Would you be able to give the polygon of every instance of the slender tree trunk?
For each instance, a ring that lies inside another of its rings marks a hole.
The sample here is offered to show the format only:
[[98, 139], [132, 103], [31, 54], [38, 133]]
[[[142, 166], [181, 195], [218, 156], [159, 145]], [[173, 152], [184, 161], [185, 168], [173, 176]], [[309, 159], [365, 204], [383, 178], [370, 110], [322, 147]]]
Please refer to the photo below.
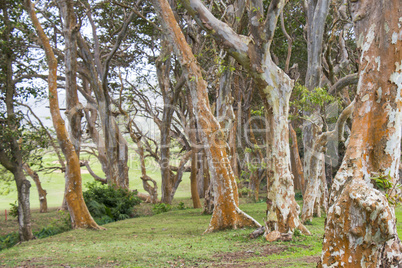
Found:
[[240, 228], [246, 226], [260, 226], [257, 222], [238, 208], [233, 191], [235, 182], [233, 173], [225, 150], [226, 144], [219, 124], [211, 112], [207, 91], [206, 82], [203, 80], [200, 68], [189, 46], [185, 41], [184, 36], [175, 19], [170, 6], [166, 0], [154, 0], [153, 2], [156, 9], [162, 20], [163, 27], [168, 34], [168, 38], [183, 68], [183, 72], [186, 78], [191, 94], [198, 125], [201, 129], [204, 142], [204, 146], [207, 146], [208, 161], [210, 170], [216, 180], [212, 181], [214, 188], [215, 208], [208, 228], [205, 232], [209, 232], [229, 228]]
[[192, 149], [191, 162], [191, 173], [190, 177], [191, 185], [191, 194], [194, 208], [200, 208], [202, 207], [198, 191], [197, 176], [197, 166], [198, 146], [196, 134], [196, 125], [193, 106], [192, 105], [191, 95], [188, 92], [187, 96], [187, 100], [189, 108], [189, 126], [190, 128], [188, 132], [189, 137]]
[[289, 128], [291, 140], [291, 150], [292, 168], [294, 176], [295, 184], [295, 189], [300, 190], [304, 195], [305, 186], [305, 182], [304, 178], [302, 162], [300, 158], [296, 133], [291, 124], [289, 124]]
[[34, 237], [32, 233], [31, 221], [30, 206], [30, 190], [31, 184], [26, 178], [21, 167], [14, 172], [14, 176], [16, 181], [18, 194], [18, 215], [19, 229], [20, 241], [27, 241], [33, 239]]
[[[305, 4], [307, 9], [307, 41], [308, 58], [305, 85], [309, 91], [313, 91], [315, 88], [320, 87], [320, 83], [322, 72], [322, 51], [326, 18], [328, 14], [331, 0], [305, 0]], [[322, 126], [322, 122], [319, 109], [312, 113], [308, 111], [304, 113], [311, 119], [304, 122], [303, 131], [304, 161], [304, 165], [303, 169], [304, 173], [304, 178], [306, 182], [306, 189], [309, 187], [315, 187], [315, 178], [312, 177], [323, 171], [311, 170], [311, 168], [318, 168], [315, 164], [310, 162], [317, 162], [317, 160], [322, 158], [321, 152], [314, 151], [314, 141], [318, 136], [321, 131]], [[309, 188], [310, 193], [317, 195], [319, 192]], [[312, 199], [308, 199], [310, 203], [316, 201], [316, 196]], [[315, 203], [308, 205], [313, 207]], [[319, 165], [320, 169], [323, 166]]]
[[390, 204], [388, 199], [395, 197], [396, 192], [392, 188], [381, 190], [372, 177], [383, 178], [394, 185], [399, 182], [398, 168], [400, 164], [401, 140], [402, 100], [401, 96], [402, 82], [402, 72], [401, 27], [399, 19], [402, 15], [401, 0], [368, 0], [366, 1], [350, 1], [350, 10], [355, 26], [355, 33], [361, 53], [359, 67], [359, 80], [351, 135], [345, 156], [340, 169], [334, 179], [330, 197], [330, 204], [324, 238], [322, 255], [318, 267], [338, 266], [342, 264], [346, 267], [401, 267], [402, 263], [401, 244], [397, 233], [394, 207]]
[[39, 175], [30, 168], [28, 164], [25, 163], [23, 166], [24, 169], [27, 173], [32, 179], [34, 181], [37, 188], [39, 198], [40, 206], [40, 213], [45, 213], [49, 212], [46, 210], [48, 209], [47, 204], [47, 197], [46, 199], [47, 191], [42, 188], [41, 183], [39, 177]]
[[58, 102], [57, 83], [57, 61], [49, 42], [48, 38], [44, 32], [36, 15], [35, 9], [30, 0], [26, 0], [25, 5], [28, 12], [44, 48], [46, 54], [49, 70], [49, 76], [48, 80], [49, 90], [49, 103], [53, 124], [62, 150], [65, 156], [67, 164], [66, 173], [66, 184], [67, 190], [65, 195], [69, 210], [73, 228], [81, 228], [104, 229], [97, 225], [89, 213], [83, 198], [82, 191], [82, 183], [80, 165], [78, 156], [71, 141], [69, 139], [67, 131], [65, 127], [65, 123], [61, 116]]

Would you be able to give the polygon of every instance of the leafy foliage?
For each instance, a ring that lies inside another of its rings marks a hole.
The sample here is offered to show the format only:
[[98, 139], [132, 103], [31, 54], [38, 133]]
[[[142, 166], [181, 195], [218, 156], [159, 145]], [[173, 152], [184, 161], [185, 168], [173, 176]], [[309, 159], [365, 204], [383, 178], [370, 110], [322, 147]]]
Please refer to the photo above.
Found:
[[370, 178], [376, 188], [384, 193], [387, 200], [391, 206], [396, 206], [402, 203], [402, 197], [400, 192], [400, 188], [402, 187], [399, 183], [395, 184], [392, 181], [392, 179], [389, 172], [387, 175], [381, 174], [377, 176], [371, 177]]
[[18, 215], [18, 205], [16, 200], [14, 203], [10, 203], [10, 208], [9, 215], [13, 217], [17, 217]]
[[98, 182], [87, 183], [88, 190], [83, 193], [84, 199], [91, 214], [97, 221], [98, 223], [103, 224], [111, 222], [116, 221], [127, 219], [134, 216], [132, 212], [133, 207], [141, 202], [136, 193], [125, 189], [116, 189], [112, 187], [106, 185], [102, 185]]
[[158, 214], [170, 211], [171, 209], [172, 211], [172, 209], [171, 205], [163, 203], [158, 203], [160, 204], [155, 204], [152, 209], [152, 210], [154, 214]]

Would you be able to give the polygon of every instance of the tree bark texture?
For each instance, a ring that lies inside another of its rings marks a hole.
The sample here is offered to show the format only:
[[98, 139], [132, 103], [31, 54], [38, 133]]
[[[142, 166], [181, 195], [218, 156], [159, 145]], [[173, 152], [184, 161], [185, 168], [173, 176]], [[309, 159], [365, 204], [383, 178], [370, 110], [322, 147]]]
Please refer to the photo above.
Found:
[[23, 166], [23, 167], [25, 171], [32, 179], [34, 181], [37, 188], [39, 198], [40, 206], [40, 213], [46, 213], [48, 209], [47, 202], [47, 197], [46, 199], [47, 194], [46, 190], [43, 189], [40, 182], [39, 175], [29, 167], [29, 165], [25, 163]]
[[61, 116], [59, 106], [57, 88], [57, 60], [54, 54], [48, 38], [45, 33], [36, 15], [35, 9], [30, 0], [26, 0], [25, 5], [30, 17], [44, 48], [46, 55], [49, 71], [48, 83], [49, 91], [49, 105], [53, 123], [60, 146], [67, 162], [66, 175], [66, 187], [67, 189], [65, 197], [68, 205], [73, 228], [82, 228], [103, 229], [96, 224], [89, 212], [84, 201], [82, 193], [82, 183], [79, 159], [74, 147], [68, 136], [65, 123]]
[[245, 226], [260, 226], [255, 220], [239, 209], [236, 203], [233, 192], [234, 177], [226, 151], [226, 144], [219, 123], [213, 115], [210, 108], [206, 83], [202, 77], [201, 70], [182, 32], [175, 19], [170, 6], [166, 0], [152, 1], [161, 19], [163, 27], [167, 34], [168, 39], [174, 50], [182, 66], [192, 98], [198, 125], [202, 131], [202, 142], [206, 149], [210, 171], [216, 179], [212, 181], [214, 189], [214, 195], [215, 208], [209, 226], [205, 232], [210, 232], [228, 228], [241, 228]]
[[[359, 78], [355, 109], [350, 139], [345, 156], [340, 169], [334, 179], [330, 197], [330, 204], [324, 238], [322, 256], [318, 267], [332, 267], [342, 265], [346, 267], [398, 267], [402, 266], [401, 244], [396, 229], [396, 223], [394, 207], [390, 205], [383, 191], [377, 189], [376, 184], [371, 178], [383, 175], [394, 184], [399, 181], [398, 170], [400, 163], [402, 104], [401, 92], [402, 86], [402, 61], [401, 38], [402, 34], [400, 20], [402, 13], [400, 0], [360, 0], [350, 2], [350, 8], [355, 27], [355, 32], [361, 54], [359, 65]], [[389, 193], [391, 197], [396, 193]]]

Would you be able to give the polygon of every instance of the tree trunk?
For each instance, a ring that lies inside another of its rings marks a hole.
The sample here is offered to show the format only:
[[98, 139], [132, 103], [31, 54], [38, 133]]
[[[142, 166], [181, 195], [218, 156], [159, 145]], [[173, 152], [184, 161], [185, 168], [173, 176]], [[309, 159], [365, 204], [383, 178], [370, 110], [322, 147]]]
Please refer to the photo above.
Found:
[[291, 124], [289, 124], [289, 128], [291, 141], [291, 156], [292, 172], [294, 176], [295, 185], [295, 189], [299, 190], [304, 194], [305, 187], [305, 183], [302, 163], [300, 158], [296, 133]]
[[270, 232], [277, 231], [284, 233], [292, 232], [296, 229], [300, 229], [304, 234], [310, 234], [308, 230], [303, 226], [299, 220], [299, 216], [300, 208], [295, 199], [293, 180], [289, 169], [290, 165], [289, 133], [288, 122], [289, 100], [293, 86], [293, 81], [280, 69], [274, 64], [268, 55], [265, 64], [266, 68], [265, 73], [261, 74], [261, 79], [264, 79], [263, 87], [260, 86], [261, 94], [265, 94], [265, 108], [269, 118], [270, 134], [270, 140], [273, 144], [271, 153], [272, 163], [272, 176], [268, 177], [267, 190], [267, 219], [265, 232], [265, 236], [268, 237]]
[[341, 142], [344, 141], [343, 134], [346, 121], [351, 115], [355, 106], [355, 102], [352, 102], [341, 114], [338, 119], [335, 129], [321, 134], [314, 140], [312, 149], [314, 153], [309, 156], [311, 159], [307, 160], [310, 164], [309, 171], [311, 172], [309, 181], [307, 181], [306, 190], [303, 197], [303, 201], [302, 222], [311, 221], [316, 207], [321, 208], [321, 204], [326, 204], [326, 181], [325, 174], [320, 173], [323, 169], [325, 158], [324, 154], [328, 141], [337, 141]]
[[13, 174], [16, 183], [18, 195], [18, 213], [19, 235], [20, 241], [26, 241], [34, 238], [31, 227], [31, 221], [29, 197], [31, 184], [25, 177], [23, 171], [23, 154], [19, 138], [19, 132], [18, 127], [19, 121], [16, 115], [14, 107], [14, 97], [16, 93], [15, 86], [13, 83], [13, 62], [15, 57], [12, 46], [12, 33], [15, 27], [9, 16], [9, 11], [12, 11], [7, 1], [2, 1], [0, 5], [4, 27], [2, 34], [4, 44], [1, 46], [6, 48], [6, 52], [2, 49], [5, 61], [1, 63], [1, 71], [5, 78], [4, 88], [1, 93], [5, 94], [6, 118], [0, 122], [1, 135], [9, 136], [6, 141], [0, 142], [0, 164]]
[[[307, 70], [305, 82], [306, 88], [311, 91], [320, 86], [322, 71], [322, 51], [324, 35], [325, 23], [329, 11], [330, 1], [328, 0], [309, 0], [305, 1], [307, 14], [307, 45], [308, 55]], [[312, 177], [317, 175], [318, 170], [311, 170], [311, 168], [316, 169], [320, 158], [322, 157], [320, 152], [314, 151], [314, 141], [318, 136], [321, 131], [322, 126], [322, 122], [319, 109], [312, 113], [308, 111], [303, 113], [311, 119], [305, 121], [303, 127], [304, 164], [303, 168], [306, 185], [305, 191], [309, 191], [310, 194], [318, 195], [318, 191], [316, 189], [308, 189], [309, 187], [316, 187], [315, 180], [317, 179]], [[311, 163], [313, 160], [317, 165]], [[303, 190], [303, 199], [305, 194]], [[314, 195], [314, 200], [317, 198]]]
[[32, 233], [31, 223], [30, 204], [30, 189], [31, 185], [29, 181], [25, 177], [22, 167], [17, 169], [14, 173], [14, 177], [16, 181], [18, 194], [18, 213], [19, 231], [20, 241], [27, 241], [33, 239], [34, 237]]
[[401, 244], [397, 233], [394, 207], [389, 202], [396, 194], [393, 188], [380, 189], [373, 177], [390, 182], [394, 185], [399, 182], [398, 169], [400, 164], [401, 146], [401, 140], [402, 100], [401, 96], [402, 82], [402, 72], [401, 27], [399, 19], [402, 15], [401, 4], [400, 0], [368, 0], [364, 1], [350, 1], [350, 8], [355, 27], [356, 38], [361, 51], [358, 89], [356, 99], [356, 104], [350, 139], [342, 165], [333, 182], [330, 198], [330, 204], [324, 238], [322, 255], [318, 267], [338, 266], [342, 264], [346, 267], [400, 267], [402, 263]]
[[40, 213], [47, 213], [47, 208], [48, 210], [47, 203], [47, 197], [46, 199], [47, 191], [42, 188], [40, 180], [38, 174], [31, 169], [28, 164], [25, 163], [23, 166], [24, 169], [27, 173], [32, 179], [34, 181], [37, 188], [39, 198], [40, 206]]
[[192, 149], [191, 162], [191, 172], [190, 176], [191, 186], [191, 195], [193, 203], [193, 207], [196, 208], [200, 208], [202, 207], [198, 191], [197, 174], [197, 168], [198, 144], [196, 134], [196, 125], [194, 113], [194, 108], [193, 110], [191, 96], [188, 92], [187, 96], [187, 100], [189, 108], [189, 124], [190, 130], [189, 128], [188, 134], [190, 141]]
[[193, 104], [197, 118], [197, 125], [201, 128], [204, 144], [207, 154], [210, 171], [216, 179], [212, 182], [214, 188], [215, 208], [208, 228], [205, 232], [209, 232], [229, 228], [241, 228], [245, 226], [260, 226], [257, 222], [238, 208], [233, 192], [235, 180], [225, 148], [226, 144], [219, 124], [211, 112], [207, 90], [206, 82], [203, 80], [200, 68], [189, 46], [185, 41], [184, 36], [175, 19], [170, 6], [166, 0], [154, 0], [153, 3], [162, 20], [162, 24], [168, 36], [168, 38], [182, 66], [192, 97]]
[[48, 38], [44, 32], [36, 15], [35, 9], [30, 0], [26, 0], [25, 5], [44, 48], [46, 54], [49, 70], [48, 87], [49, 85], [49, 104], [53, 123], [59, 142], [67, 163], [66, 172], [66, 185], [67, 189], [65, 197], [68, 205], [73, 228], [81, 228], [104, 229], [97, 225], [89, 213], [83, 198], [82, 191], [82, 183], [80, 165], [78, 156], [71, 141], [69, 139], [64, 120], [62, 118], [60, 112], [58, 100], [57, 85], [57, 61], [49, 42]]

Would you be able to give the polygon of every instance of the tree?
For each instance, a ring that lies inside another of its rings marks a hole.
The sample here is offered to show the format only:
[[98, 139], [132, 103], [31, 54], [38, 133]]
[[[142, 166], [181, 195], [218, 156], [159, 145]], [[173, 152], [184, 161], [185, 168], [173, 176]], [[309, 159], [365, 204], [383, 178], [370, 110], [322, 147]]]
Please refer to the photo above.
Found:
[[65, 196], [70, 214], [73, 228], [82, 228], [103, 229], [97, 225], [89, 213], [83, 198], [82, 191], [82, 182], [79, 159], [73, 144], [69, 138], [65, 125], [65, 123], [61, 116], [58, 100], [57, 85], [57, 60], [47, 37], [36, 15], [35, 7], [30, 0], [26, 0], [24, 3], [27, 11], [42, 43], [46, 56], [49, 69], [48, 88], [49, 86], [49, 104], [53, 123], [59, 143], [66, 160], [66, 192]]
[[401, 137], [402, 101], [401, 97], [402, 79], [402, 70], [401, 66], [402, 58], [400, 30], [401, 4], [399, 0], [365, 1], [349, 1], [352, 18], [355, 24], [355, 32], [360, 52], [358, 89], [349, 144], [343, 162], [333, 182], [322, 253], [319, 267], [342, 265], [353, 267], [398, 267], [402, 264], [401, 244], [396, 230], [394, 201], [397, 197], [396, 185], [399, 181], [398, 169], [400, 164], [401, 147]]
[[298, 214], [300, 209], [294, 198], [293, 182], [289, 168], [290, 164], [289, 137], [288, 122], [289, 100], [294, 84], [287, 74], [275, 64], [271, 57], [270, 49], [274, 35], [278, 18], [286, 2], [285, 0], [275, 0], [270, 3], [266, 11], [264, 10], [263, 1], [251, 1], [247, 11], [249, 20], [248, 24], [250, 36], [246, 36], [235, 33], [229, 25], [215, 18], [211, 12], [198, 0], [186, 0], [183, 4], [196, 21], [222, 45], [238, 63], [242, 65], [248, 73], [252, 77], [264, 103], [268, 123], [269, 122], [270, 130], [267, 142], [273, 145], [268, 147], [272, 150], [266, 154], [271, 156], [269, 165], [272, 169], [272, 175], [268, 179], [267, 219], [265, 232], [267, 237], [272, 232], [288, 233], [298, 229], [307, 234], [310, 232], [301, 224]]
[[188, 44], [185, 40], [184, 36], [176, 21], [170, 6], [166, 0], [153, 1], [157, 12], [160, 16], [163, 27], [167, 34], [168, 39], [176, 54], [183, 69], [183, 73], [186, 78], [191, 94], [198, 125], [202, 130], [204, 144], [207, 148], [208, 160], [210, 171], [215, 179], [213, 182], [215, 197], [214, 196], [215, 208], [209, 226], [206, 232], [210, 232], [227, 228], [240, 228], [246, 226], [260, 226], [257, 222], [238, 208], [238, 202], [233, 191], [234, 176], [225, 150], [225, 141], [219, 124], [211, 112], [206, 87], [206, 83], [202, 77], [201, 70]]
[[[15, 102], [14, 98], [16, 93], [15, 83], [13, 83], [13, 66], [17, 57], [17, 53], [13, 49], [19, 45], [19, 38], [14, 38], [13, 33], [19, 16], [21, 15], [17, 8], [20, 2], [13, 3], [5, 1], [0, 1], [0, 6], [2, 13], [1, 34], [2, 40], [0, 48], [1, 50], [1, 63], [0, 67], [2, 72], [0, 82], [2, 86], [2, 94], [4, 94], [5, 106], [5, 112], [0, 120], [0, 163], [13, 174], [16, 183], [18, 194], [18, 213], [19, 235], [21, 241], [26, 241], [34, 238], [31, 227], [30, 203], [29, 199], [31, 183], [25, 178], [23, 167], [24, 163], [22, 145], [22, 135], [20, 127], [21, 122], [21, 118], [15, 109]], [[17, 18], [12, 17], [16, 12]]]

